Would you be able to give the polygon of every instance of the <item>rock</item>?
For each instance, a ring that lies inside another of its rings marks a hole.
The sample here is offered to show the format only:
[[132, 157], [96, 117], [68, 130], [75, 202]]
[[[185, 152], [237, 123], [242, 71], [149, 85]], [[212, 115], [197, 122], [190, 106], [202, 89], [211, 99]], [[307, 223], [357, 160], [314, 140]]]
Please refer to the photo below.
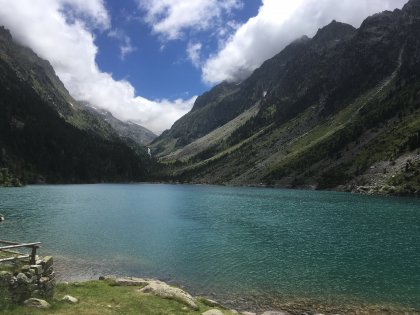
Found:
[[262, 314], [263, 315], [289, 315], [291, 314], [285, 311], [267, 311]]
[[213, 299], [203, 298], [204, 297], [200, 298], [201, 302], [206, 305], [212, 307], [216, 307], [226, 309], [226, 307], [225, 307], [216, 301], [212, 300]]
[[229, 311], [233, 314], [238, 314], [240, 313], [236, 310], [232, 309]]
[[114, 280], [113, 280], [116, 285], [125, 286], [145, 286], [149, 284], [151, 280], [147, 280], [142, 278], [124, 277], [125, 278], [117, 278]]
[[28, 307], [42, 309], [47, 309], [51, 307], [51, 306], [47, 301], [40, 299], [35, 298], [31, 298], [24, 301], [24, 305]]
[[36, 275], [40, 275], [42, 274], [44, 270], [42, 266], [40, 265], [31, 265], [30, 268], [31, 269], [35, 272]]
[[41, 264], [44, 268], [46, 270], [51, 267], [52, 267], [53, 263], [53, 257], [49, 256], [46, 256], [42, 259]]
[[31, 283], [31, 279], [30, 279], [23, 273], [18, 273], [18, 275], [16, 277], [17, 283], [22, 284], [27, 284]]
[[256, 313], [245, 311], [240, 313], [243, 315], [256, 315]]
[[163, 282], [155, 280], [151, 280], [148, 285], [139, 291], [145, 293], [150, 293], [163, 298], [172, 299], [181, 302], [189, 307], [194, 310], [198, 310], [198, 307], [194, 299], [191, 295], [179, 288], [169, 286], [169, 285]]
[[203, 313], [201, 314], [203, 315], [223, 315], [223, 312], [219, 311], [221, 310], [216, 309], [212, 309], [207, 311]]
[[67, 302], [71, 304], [75, 304], [78, 303], [78, 299], [69, 295], [65, 295], [61, 300], [62, 301]]

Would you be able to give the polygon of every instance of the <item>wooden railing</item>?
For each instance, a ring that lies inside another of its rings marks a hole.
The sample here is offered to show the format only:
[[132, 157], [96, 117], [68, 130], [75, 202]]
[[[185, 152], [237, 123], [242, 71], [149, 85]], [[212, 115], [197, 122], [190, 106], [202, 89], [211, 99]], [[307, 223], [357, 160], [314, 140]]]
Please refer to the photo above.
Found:
[[[0, 241], [0, 253], [5, 253], [4, 257], [0, 256], [0, 263], [12, 261], [29, 258], [29, 264], [34, 265], [36, 261], [36, 251], [40, 246], [42, 242], [28, 243], [19, 243], [1, 240]], [[15, 249], [19, 249], [21, 248], [26, 248], [31, 249], [31, 253], [29, 254], [22, 253], [18, 251], [15, 251]], [[6, 246], [1, 246], [3, 244]]]

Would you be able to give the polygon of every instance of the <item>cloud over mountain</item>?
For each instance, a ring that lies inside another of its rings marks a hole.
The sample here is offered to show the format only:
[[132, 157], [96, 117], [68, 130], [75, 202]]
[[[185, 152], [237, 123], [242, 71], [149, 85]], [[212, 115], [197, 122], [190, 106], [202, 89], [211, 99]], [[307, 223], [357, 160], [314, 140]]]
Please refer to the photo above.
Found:
[[102, 72], [97, 65], [95, 59], [99, 49], [95, 45], [93, 31], [108, 31], [111, 27], [111, 20], [102, 0], [39, 0], [35, 1], [27, 0], [12, 1], [0, 0], [0, 21], [9, 29], [16, 40], [34, 50], [39, 56], [50, 61], [56, 72], [74, 98], [92, 103], [93, 105], [107, 109], [120, 119], [134, 121], [158, 133], [171, 126], [173, 122], [187, 112], [193, 104], [195, 97], [187, 100], [179, 99], [174, 101], [164, 100], [149, 100], [137, 95], [135, 89], [127, 80], [116, 81], [110, 73]]
[[229, 38], [218, 52], [208, 58], [202, 68], [202, 76], [204, 81], [213, 84], [225, 80], [241, 80], [247, 76], [267, 59], [273, 56], [280, 51], [293, 40], [304, 35], [313, 36], [319, 28], [324, 26], [334, 19], [358, 27], [367, 16], [385, 10], [392, 10], [403, 6], [408, 0], [282, 0], [263, 0], [257, 15], [246, 22]]

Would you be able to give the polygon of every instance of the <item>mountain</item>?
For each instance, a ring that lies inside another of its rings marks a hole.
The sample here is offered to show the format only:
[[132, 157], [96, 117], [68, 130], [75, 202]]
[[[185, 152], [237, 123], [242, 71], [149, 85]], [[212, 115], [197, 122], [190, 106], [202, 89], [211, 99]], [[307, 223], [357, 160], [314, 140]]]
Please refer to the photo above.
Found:
[[420, 0], [411, 0], [400, 10], [382, 12], [367, 18], [358, 29], [335, 21], [319, 30], [313, 38], [303, 37], [293, 42], [277, 55], [264, 63], [245, 81], [238, 83], [222, 83], [198, 98], [192, 110], [154, 141], [152, 150], [167, 166], [161, 175], [170, 180], [191, 182], [286, 187], [305, 187], [377, 193], [420, 194], [420, 36]]
[[120, 181], [139, 181], [148, 178], [153, 163], [147, 155], [146, 149], [137, 145], [134, 141], [121, 139], [117, 132], [98, 114], [92, 112], [72, 98], [48, 62], [38, 57], [33, 51], [14, 42], [9, 31], [1, 27], [0, 32], [0, 184], [15, 185], [22, 183], [76, 183]]
[[103, 120], [110, 124], [110, 125], [118, 134], [121, 138], [130, 139], [136, 143], [143, 146], [147, 145], [153, 141], [157, 136], [153, 132], [142, 126], [130, 121], [125, 122], [120, 120], [113, 116], [110, 112], [103, 109], [97, 108], [90, 104], [80, 102], [85, 105], [88, 110], [101, 116]]

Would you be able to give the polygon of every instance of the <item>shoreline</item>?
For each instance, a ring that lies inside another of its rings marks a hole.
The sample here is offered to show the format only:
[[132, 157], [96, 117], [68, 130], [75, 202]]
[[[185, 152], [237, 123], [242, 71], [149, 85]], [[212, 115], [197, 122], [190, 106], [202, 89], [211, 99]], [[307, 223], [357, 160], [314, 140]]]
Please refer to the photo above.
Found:
[[300, 186], [292, 187], [288, 185], [246, 184], [235, 184], [213, 183], [188, 182], [168, 181], [145, 181], [143, 182], [107, 182], [85, 183], [30, 183], [18, 186], [4, 186], [0, 185], [0, 188], [23, 188], [27, 186], [60, 186], [83, 185], [143, 185], [141, 184], [150, 185], [181, 185], [204, 186], [243, 188], [279, 189], [287, 190], [304, 191], [334, 192], [339, 193], [346, 193], [364, 196], [411, 198], [420, 199], [420, 191], [415, 193], [401, 192], [395, 192], [396, 187], [392, 186], [355, 186], [351, 188], [342, 185], [331, 189], [318, 189], [313, 186]]
[[[285, 294], [281, 295], [267, 292], [232, 293], [228, 294], [228, 290], [220, 291], [214, 291], [194, 289], [193, 286], [184, 281], [163, 277], [148, 273], [144, 274], [123, 274], [118, 273], [111, 276], [115, 278], [142, 278], [160, 281], [176, 287], [180, 288], [195, 297], [202, 297], [216, 301], [228, 309], [235, 309], [239, 311], [246, 311], [259, 314], [265, 311], [276, 310], [288, 311], [290, 314], [297, 315], [305, 314], [309, 315], [316, 314], [420, 314], [420, 306], [416, 307], [392, 302], [375, 302], [348, 296], [331, 296], [328, 298], [305, 297], [291, 294]], [[55, 265], [58, 283], [86, 283], [97, 280], [101, 277], [109, 277], [101, 271], [83, 275], [71, 270], [64, 264], [60, 263], [64, 257], [56, 256]], [[83, 268], [83, 270], [97, 270], [99, 266], [92, 266], [89, 268]], [[83, 263], [87, 261], [81, 261], [78, 263]], [[90, 266], [88, 262], [86, 265]]]
[[78, 285], [81, 283], [89, 283], [99, 280], [105, 280], [117, 283], [116, 286], [143, 286], [145, 281], [150, 282], [156, 282], [168, 285], [174, 288], [178, 288], [198, 301], [210, 301], [212, 305], [224, 310], [231, 310], [239, 312], [242, 314], [262, 314], [265, 312], [286, 312], [285, 314], [295, 315], [332, 314], [396, 314], [420, 314], [420, 309], [401, 306], [393, 304], [357, 304], [345, 303], [339, 304], [326, 301], [317, 301], [313, 299], [296, 298], [283, 297], [269, 302], [255, 303], [257, 300], [250, 301], [247, 297], [239, 296], [234, 299], [227, 300], [219, 299], [211, 295], [200, 294], [196, 294], [175, 283], [162, 281], [155, 278], [142, 278], [127, 276], [100, 276], [96, 279], [91, 279], [76, 281], [61, 281], [57, 283], [65, 284]]

